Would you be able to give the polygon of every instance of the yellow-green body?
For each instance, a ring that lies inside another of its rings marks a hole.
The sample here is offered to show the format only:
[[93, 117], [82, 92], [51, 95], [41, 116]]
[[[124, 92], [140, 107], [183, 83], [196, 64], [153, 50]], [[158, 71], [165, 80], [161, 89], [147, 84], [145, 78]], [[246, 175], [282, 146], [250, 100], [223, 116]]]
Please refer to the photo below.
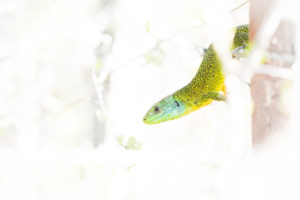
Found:
[[[153, 105], [149, 111], [146, 114], [144, 118], [144, 122], [148, 124], [155, 124], [174, 119], [181, 117], [204, 106], [208, 105], [214, 100], [221, 101], [225, 101], [226, 91], [224, 83], [225, 79], [223, 71], [223, 65], [213, 46], [211, 44], [205, 53], [197, 73], [190, 83]], [[236, 28], [232, 49], [235, 49], [239, 47], [243, 46], [248, 43], [248, 25], [241, 25]]]
[[247, 24], [245, 25], [241, 25], [235, 28], [235, 33], [232, 46], [231, 50], [233, 50], [239, 47], [242, 47], [248, 44], [249, 43], [248, 39], [249, 41], [248, 35], [249, 29], [249, 25]]
[[214, 45], [210, 45], [205, 54], [202, 61], [197, 73], [190, 83], [181, 89], [177, 91], [173, 94], [176, 98], [181, 100], [185, 102], [190, 107], [189, 112], [185, 113], [187, 114], [204, 106], [210, 104], [214, 100], [225, 100], [225, 98], [222, 94], [218, 94], [220, 90], [224, 89], [224, 83], [225, 77], [222, 68], [223, 68], [222, 63], [213, 46]]

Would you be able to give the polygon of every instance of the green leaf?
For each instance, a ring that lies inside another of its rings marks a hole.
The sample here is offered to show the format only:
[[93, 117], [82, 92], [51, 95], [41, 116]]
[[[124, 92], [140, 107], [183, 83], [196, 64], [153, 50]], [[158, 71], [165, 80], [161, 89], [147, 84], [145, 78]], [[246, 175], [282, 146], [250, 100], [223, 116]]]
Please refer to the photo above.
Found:
[[127, 143], [125, 147], [127, 149], [133, 149], [136, 142], [136, 140], [134, 136], [130, 136], [132, 137], [129, 137]]
[[165, 55], [165, 52], [160, 48], [153, 50], [145, 54], [144, 53], [144, 58], [147, 63], [149, 64], [153, 64], [157, 66], [161, 66], [163, 63], [163, 59]]
[[146, 32], [149, 33], [150, 31], [150, 22], [148, 20], [145, 25]]
[[116, 139], [118, 143], [122, 146], [124, 146], [123, 143], [124, 139], [124, 135], [119, 135]]
[[101, 68], [103, 64], [101, 60], [99, 60], [96, 62], [95, 69], [96, 70], [102, 69]]
[[142, 148], [142, 144], [140, 142], [136, 142], [133, 150], [141, 150]]

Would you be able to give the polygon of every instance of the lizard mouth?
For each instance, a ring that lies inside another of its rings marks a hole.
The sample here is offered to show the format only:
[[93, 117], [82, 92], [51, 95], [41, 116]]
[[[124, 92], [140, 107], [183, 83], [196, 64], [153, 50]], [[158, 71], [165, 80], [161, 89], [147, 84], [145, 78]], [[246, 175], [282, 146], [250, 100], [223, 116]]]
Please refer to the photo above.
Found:
[[186, 113], [186, 108], [187, 110], [185, 103], [180, 99], [173, 96], [168, 96], [154, 105], [152, 107], [146, 114], [143, 119], [143, 122], [147, 124], [156, 124], [170, 120], [176, 119], [182, 116]]
[[163, 113], [159, 114], [155, 114], [151, 111], [150, 111], [148, 112], [147, 112], [143, 119], [143, 122], [147, 124], [156, 124], [162, 122], [160, 119], [164, 117], [162, 116], [166, 115]]

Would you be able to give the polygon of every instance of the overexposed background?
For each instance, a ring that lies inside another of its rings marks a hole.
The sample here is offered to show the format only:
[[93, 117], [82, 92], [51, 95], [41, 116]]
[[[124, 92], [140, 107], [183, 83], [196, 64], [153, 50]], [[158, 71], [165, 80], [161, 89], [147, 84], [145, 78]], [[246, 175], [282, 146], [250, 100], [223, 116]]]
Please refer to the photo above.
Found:
[[[228, 65], [226, 84], [232, 100], [228, 103], [216, 102], [181, 119], [151, 126], [142, 122], [144, 114], [154, 103], [188, 83], [196, 73], [202, 58], [203, 48], [214, 42], [223, 41], [225, 46], [230, 43], [230, 31], [224, 31], [241, 24], [248, 23], [249, 3], [234, 12], [228, 13], [245, 1], [235, 0], [188, 0], [182, 1], [162, 0], [41, 0], [1, 0], [0, 17], [0, 182], [0, 198], [5, 200], [16, 199], [65, 199], [111, 200], [184, 199], [299, 199], [299, 163], [296, 158], [299, 154], [296, 142], [299, 136], [292, 134], [298, 130], [287, 131], [289, 138], [278, 134], [263, 149], [257, 152], [251, 148], [251, 105], [250, 89], [247, 83], [231, 73]], [[290, 102], [288, 96], [282, 103], [283, 110]], [[237, 66], [240, 61], [230, 61]]]

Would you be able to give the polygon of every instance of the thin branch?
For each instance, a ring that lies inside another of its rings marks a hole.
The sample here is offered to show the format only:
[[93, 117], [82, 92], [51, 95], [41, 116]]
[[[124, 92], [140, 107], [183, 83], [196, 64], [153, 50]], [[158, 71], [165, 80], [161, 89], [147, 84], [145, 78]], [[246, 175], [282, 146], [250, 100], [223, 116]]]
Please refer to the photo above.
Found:
[[[95, 72], [92, 68], [93, 77], [93, 79], [96, 89], [97, 87], [97, 94], [100, 101], [101, 108], [102, 108], [104, 112], [106, 110], [104, 105], [102, 92], [103, 88], [103, 85], [109, 80], [111, 75], [116, 72], [129, 66], [131, 66], [129, 64], [134, 62], [144, 57], [145, 55], [157, 50], [165, 43], [176, 37], [180, 34], [188, 32], [199, 28], [206, 24], [206, 22], [204, 22], [190, 27], [179, 30], [176, 32], [170, 35], [167, 38], [163, 39], [159, 39], [159, 38], [155, 36], [157, 40], [156, 44], [153, 47], [139, 55], [136, 56], [130, 59], [124, 63], [117, 67], [113, 67], [112, 69], [108, 70], [103, 70], [99, 76], [100, 77], [97, 77]], [[229, 11], [229, 15], [230, 14], [234, 12], [248, 3], [248, 0], [247, 1], [243, 3], [235, 8]], [[100, 85], [102, 86], [100, 88], [99, 84]]]
[[150, 53], [158, 49], [165, 43], [169, 41], [178, 35], [182, 33], [188, 32], [199, 28], [203, 25], [207, 24], [205, 22], [200, 24], [180, 30], [172, 34], [166, 38], [161, 40], [159, 38], [158, 40], [154, 47], [153, 47], [141, 54], [134, 57], [122, 64], [118, 67], [116, 67], [111, 70], [110, 71], [105, 78], [101, 80], [100, 78], [99, 82], [101, 83], [105, 83], [109, 78], [112, 74], [122, 69], [123, 69], [131, 63], [136, 61], [144, 57], [145, 55]]
[[[96, 73], [94, 69], [91, 69], [92, 71], [93, 82], [96, 89], [96, 93], [99, 101], [100, 107], [100, 108], [104, 113], [105, 115], [107, 112], [107, 110], [105, 106], [103, 95], [103, 88], [104, 90], [103, 84], [98, 84], [98, 81]], [[106, 77], [108, 77], [107, 75]]]
[[258, 68], [256, 68], [255, 74], [263, 74], [278, 78], [287, 79], [292, 80], [293, 79], [293, 75], [292, 70], [288, 68], [284, 68], [272, 65], [266, 64], [262, 64], [258, 65]]
[[229, 14], [231, 14], [240, 8], [247, 4], [249, 1], [248, 0], [246, 1], [237, 7], [229, 11]]
[[239, 76], [243, 81], [247, 82], [248, 80], [255, 72], [261, 59], [265, 54], [267, 48], [272, 36], [279, 24], [282, 17], [281, 12], [277, 9], [279, 9], [279, 3], [277, 3], [273, 6], [273, 10], [270, 12], [268, 17], [266, 17], [257, 34], [254, 42], [253, 49], [252, 48], [250, 54], [247, 58], [244, 63], [244, 67], [240, 68]]
[[[161, 40], [157, 37], [154, 37], [158, 40], [155, 46], [151, 48], [145, 52], [139, 55], [132, 58], [123, 64], [118, 67], [112, 69], [108, 75], [109, 76], [114, 73], [121, 69], [121, 68], [125, 67], [129, 64], [141, 58], [146, 54], [148, 54], [158, 49], [163, 44], [169, 41], [180, 34], [188, 32], [199, 28], [206, 24], [206, 22], [202, 22], [204, 23], [197, 24], [193, 26], [179, 30], [176, 32], [170, 35], [166, 38]], [[231, 14], [248, 3], [248, 0], [238, 6], [228, 12]], [[104, 79], [107, 80], [108, 78]]]

